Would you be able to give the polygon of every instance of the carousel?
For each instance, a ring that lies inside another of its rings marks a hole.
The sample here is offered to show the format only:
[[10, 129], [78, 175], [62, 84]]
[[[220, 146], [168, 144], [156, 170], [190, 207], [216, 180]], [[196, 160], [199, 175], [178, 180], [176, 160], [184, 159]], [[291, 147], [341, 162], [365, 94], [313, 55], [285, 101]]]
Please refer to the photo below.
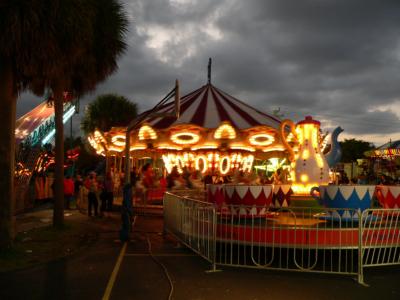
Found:
[[91, 145], [99, 155], [114, 159], [114, 165], [121, 172], [126, 154], [126, 140], [129, 139], [129, 154], [132, 166], [139, 166], [144, 159], [150, 159], [156, 167], [169, 174], [175, 166], [181, 174], [185, 167], [191, 171], [197, 171], [203, 175], [208, 174], [223, 176], [233, 174], [237, 171], [252, 173], [255, 160], [265, 160], [271, 158], [285, 158], [287, 154], [287, 141], [288, 130], [282, 130], [282, 122], [278, 118], [260, 111], [221, 90], [209, 82], [206, 85], [180, 98], [177, 92], [179, 86], [177, 82], [173, 101], [161, 104], [139, 116], [138, 121], [127, 136], [127, 128], [115, 127], [108, 132], [94, 131], [88, 138]]

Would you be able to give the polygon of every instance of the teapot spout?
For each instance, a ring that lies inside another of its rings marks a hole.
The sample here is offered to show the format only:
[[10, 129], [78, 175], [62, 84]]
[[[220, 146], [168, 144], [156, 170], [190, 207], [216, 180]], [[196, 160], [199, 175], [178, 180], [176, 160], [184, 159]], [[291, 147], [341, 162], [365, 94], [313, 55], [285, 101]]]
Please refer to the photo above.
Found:
[[340, 145], [338, 141], [338, 136], [342, 131], [343, 133], [343, 129], [339, 126], [340, 127], [335, 128], [331, 135], [331, 148], [329, 152], [325, 155], [326, 160], [330, 168], [334, 167], [341, 159], [342, 155], [342, 150]]

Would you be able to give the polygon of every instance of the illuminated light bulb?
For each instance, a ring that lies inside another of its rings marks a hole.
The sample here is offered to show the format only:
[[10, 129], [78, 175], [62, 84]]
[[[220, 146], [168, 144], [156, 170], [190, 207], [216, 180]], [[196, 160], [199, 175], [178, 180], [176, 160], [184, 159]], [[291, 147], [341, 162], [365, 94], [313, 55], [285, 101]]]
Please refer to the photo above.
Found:
[[308, 182], [309, 178], [307, 174], [302, 174], [300, 177], [301, 182], [305, 183]]
[[242, 170], [245, 171], [250, 172], [252, 168], [254, 160], [254, 156], [253, 155], [249, 155], [243, 159], [243, 163]]
[[144, 125], [139, 129], [138, 138], [139, 136], [139, 140], [148, 140], [148, 139], [152, 140], [157, 139], [157, 135], [153, 128], [151, 126], [147, 125]]
[[111, 142], [116, 146], [118, 146], [125, 147], [125, 143], [126, 137], [125, 135], [118, 134], [120, 135], [116, 135], [111, 138]]
[[242, 150], [251, 152], [255, 152], [256, 151], [253, 147], [241, 146], [234, 146], [233, 144], [230, 148], [234, 150]]
[[304, 160], [308, 159], [310, 154], [309, 149], [308, 151], [307, 149], [303, 151], [302, 156], [302, 157]]
[[172, 142], [183, 145], [188, 144], [193, 144], [197, 143], [200, 139], [200, 137], [198, 134], [190, 132], [181, 132], [173, 134], [172, 133], [171, 138]]
[[216, 130], [214, 134], [214, 138], [217, 139], [235, 139], [236, 137], [236, 132], [234, 128], [229, 124], [225, 124], [227, 123], [220, 125]]
[[173, 166], [171, 160], [171, 156], [170, 154], [168, 155], [162, 155], [162, 159], [164, 163], [164, 165], [168, 173], [171, 173]]
[[218, 147], [218, 145], [214, 144], [210, 145], [212, 144], [206, 144], [208, 145], [196, 146], [191, 147], [191, 150], [194, 151], [204, 149], [217, 149]]
[[[227, 156], [223, 156], [220, 161], [219, 165], [219, 169], [220, 173], [224, 175], [228, 173], [230, 169], [230, 158]], [[224, 168], [224, 165], [224, 161], [226, 161], [226, 164]]]
[[119, 147], [113, 146], [112, 145], [107, 149], [110, 151], [122, 152], [124, 149], [123, 147]]
[[176, 151], [182, 150], [182, 147], [175, 146], [169, 145], [159, 145], [157, 148], [161, 150], [178, 150]]
[[275, 141], [275, 139], [272, 135], [263, 133], [259, 133], [261, 134], [255, 134], [249, 137], [249, 141], [251, 145], [260, 146], [267, 146], [271, 144]]
[[324, 167], [324, 163], [322, 157], [320, 156], [322, 155], [318, 153], [317, 152], [316, 157], [317, 164], [319, 168], [323, 168]]
[[[198, 155], [196, 159], [195, 160], [195, 169], [199, 171], [204, 174], [207, 170], [207, 157], [204, 155]], [[203, 164], [203, 168], [201, 170], [200, 167], [200, 162], [201, 160]]]
[[135, 146], [131, 146], [129, 150], [131, 151], [138, 150], [143, 150], [147, 148], [146, 146], [140, 145], [133, 145]]

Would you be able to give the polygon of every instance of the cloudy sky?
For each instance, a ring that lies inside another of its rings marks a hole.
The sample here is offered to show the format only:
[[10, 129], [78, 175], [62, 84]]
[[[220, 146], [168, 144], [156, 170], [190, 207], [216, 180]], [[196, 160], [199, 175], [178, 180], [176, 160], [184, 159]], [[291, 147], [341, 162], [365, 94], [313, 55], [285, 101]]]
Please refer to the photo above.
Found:
[[[297, 121], [310, 114], [321, 121], [323, 129], [327, 130], [340, 125], [346, 130], [342, 138], [354, 137], [379, 144], [400, 138], [400, 0], [304, 0], [300, 1], [280, 0], [124, 0], [124, 4], [130, 20], [130, 28], [127, 38], [129, 48], [119, 62], [119, 70], [105, 82], [92, 94], [85, 97], [81, 104], [81, 109], [98, 94], [113, 92], [124, 95], [138, 104], [141, 110], [150, 108], [172, 89], [176, 78], [180, 79], [182, 95], [206, 84], [208, 58], [212, 56], [212, 83], [219, 88], [257, 108], [269, 113], [278, 108], [287, 117]], [[39, 103], [40, 99], [29, 94], [22, 94], [18, 104], [18, 115], [22, 114]]]

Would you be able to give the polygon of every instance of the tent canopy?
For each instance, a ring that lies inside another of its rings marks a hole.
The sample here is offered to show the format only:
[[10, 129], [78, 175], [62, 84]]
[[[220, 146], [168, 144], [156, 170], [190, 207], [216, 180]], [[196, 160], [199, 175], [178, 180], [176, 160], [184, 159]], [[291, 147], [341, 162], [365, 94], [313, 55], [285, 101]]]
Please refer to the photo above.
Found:
[[[233, 97], [209, 83], [181, 98], [181, 105], [180, 116], [178, 119], [169, 116], [165, 117], [151, 117], [143, 120], [154, 128], [159, 129], [166, 129], [173, 126], [183, 124], [192, 124], [209, 129], [216, 128], [224, 121], [229, 121], [233, 127], [240, 130], [262, 125], [278, 129], [280, 125], [280, 120], [273, 116], [264, 113]], [[160, 114], [167, 113], [173, 114], [175, 108], [173, 103], [169, 103], [159, 108], [156, 113]]]

